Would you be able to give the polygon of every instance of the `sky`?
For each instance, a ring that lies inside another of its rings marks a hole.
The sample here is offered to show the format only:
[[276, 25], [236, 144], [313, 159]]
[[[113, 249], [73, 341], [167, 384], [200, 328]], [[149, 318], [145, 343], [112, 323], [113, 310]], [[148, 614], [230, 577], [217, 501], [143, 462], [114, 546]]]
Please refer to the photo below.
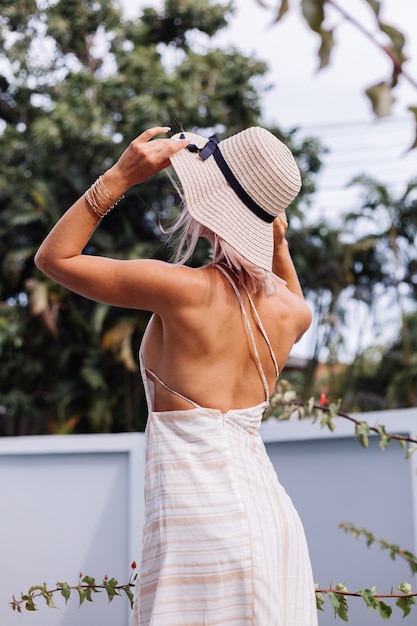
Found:
[[[335, 28], [335, 45], [330, 66], [318, 72], [317, 52], [319, 41], [316, 35], [307, 28], [301, 15], [300, 0], [289, 0], [290, 10], [279, 23], [273, 23], [278, 0], [263, 1], [274, 8], [269, 10], [260, 7], [256, 0], [238, 0], [236, 15], [228, 29], [219, 37], [219, 41], [237, 44], [243, 50], [266, 60], [271, 66], [270, 78], [275, 87], [264, 99], [266, 120], [271, 119], [285, 125], [318, 125], [341, 122], [347, 118], [361, 121], [372, 118], [370, 107], [362, 93], [366, 87], [383, 79], [389, 75], [390, 61], [352, 25], [334, 12], [327, 26]], [[381, 19], [406, 33], [410, 31], [417, 22], [417, 2], [413, 0], [382, 0]], [[376, 33], [374, 14], [363, 0], [337, 1], [369, 31]], [[404, 82], [398, 91], [398, 102], [393, 110], [401, 114], [405, 104], [417, 104], [417, 91], [407, 87]], [[410, 58], [406, 66], [417, 82], [417, 37], [410, 37], [405, 50]]]
[[[284, 130], [297, 127], [301, 135], [317, 136], [329, 150], [319, 182], [319, 187], [315, 203], [327, 218], [347, 211], [357, 194], [356, 190], [346, 190], [346, 185], [355, 175], [367, 173], [383, 181], [397, 193], [401, 193], [405, 182], [417, 174], [417, 150], [409, 151], [415, 135], [415, 120], [406, 108], [411, 105], [417, 106], [417, 89], [401, 79], [395, 91], [396, 100], [391, 117], [377, 120], [363, 91], [371, 85], [389, 78], [391, 66], [387, 56], [353, 26], [336, 14], [330, 15], [331, 20], [325, 27], [334, 27], [336, 43], [329, 66], [318, 72], [318, 38], [306, 25], [301, 15], [300, 0], [289, 0], [290, 10], [279, 23], [274, 22], [278, 0], [262, 0], [270, 9], [262, 8], [257, 0], [235, 0], [235, 14], [230, 21], [230, 25], [211, 41], [209, 45], [224, 47], [233, 45], [249, 56], [253, 55], [267, 62], [270, 69], [266, 77], [267, 83], [273, 87], [262, 96], [263, 123], [280, 125]], [[417, 23], [417, 0], [382, 0], [381, 19], [401, 30], [408, 38], [405, 51], [409, 59], [404, 66], [417, 83], [417, 38], [412, 31]], [[338, 0], [365, 28], [379, 37], [374, 15], [364, 0]], [[162, 0], [123, 0], [129, 16], [139, 15], [144, 6], [162, 7]]]
[[[394, 93], [396, 99], [391, 116], [380, 120], [376, 119], [364, 91], [367, 87], [390, 78], [391, 65], [386, 55], [355, 27], [333, 12], [326, 27], [334, 27], [335, 47], [328, 67], [318, 72], [318, 38], [306, 25], [301, 15], [300, 0], [289, 0], [290, 10], [279, 23], [274, 22], [278, 0], [262, 0], [270, 9], [261, 7], [257, 0], [235, 0], [236, 11], [228, 27], [211, 40], [210, 45], [222, 47], [233, 46], [248, 56], [255, 56], [268, 64], [269, 70], [265, 80], [273, 86], [262, 98], [263, 123], [279, 125], [284, 130], [298, 128], [299, 136], [317, 136], [329, 151], [324, 157], [310, 218], [315, 219], [319, 213], [327, 219], [338, 221], [345, 212], [357, 208], [359, 189], [346, 187], [353, 177], [362, 174], [370, 175], [386, 185], [394, 195], [401, 195], [410, 179], [417, 176], [417, 150], [408, 150], [415, 137], [415, 120], [406, 107], [417, 106], [417, 89], [401, 79]], [[417, 83], [417, 36], [414, 31], [417, 20], [417, 0], [382, 0], [381, 19], [400, 30], [407, 37], [405, 52], [408, 58], [405, 68]], [[335, 0], [367, 29], [376, 34], [378, 41], [386, 43], [376, 27], [374, 14], [364, 0]], [[144, 6], [162, 7], [162, 0], [125, 0], [128, 16], [138, 15]], [[346, 312], [352, 317], [354, 327], [366, 328], [366, 311], [361, 311], [356, 304], [354, 310]], [[305, 337], [293, 353], [300, 356], [309, 351], [313, 329]], [[375, 340], [371, 332], [370, 341]]]

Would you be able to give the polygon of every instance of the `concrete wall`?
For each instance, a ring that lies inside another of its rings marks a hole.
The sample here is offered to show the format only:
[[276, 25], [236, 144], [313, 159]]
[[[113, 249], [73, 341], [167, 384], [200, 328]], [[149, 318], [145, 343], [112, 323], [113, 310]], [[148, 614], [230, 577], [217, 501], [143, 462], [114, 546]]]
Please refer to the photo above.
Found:
[[38, 613], [15, 614], [7, 605], [13, 595], [27, 590], [30, 585], [46, 583], [52, 587], [58, 579], [77, 584], [79, 571], [94, 576], [99, 580], [107, 573], [122, 582], [127, 581], [130, 564], [140, 552], [140, 530], [142, 522], [144, 444], [143, 435], [137, 434], [119, 435], [35, 437], [0, 440], [0, 626], [90, 626], [97, 624], [104, 626], [124, 626], [129, 623], [130, 607], [127, 599], [116, 598], [110, 605], [104, 595], [98, 596], [93, 606], [86, 602], [80, 610], [75, 595], [65, 608], [63, 598], [57, 597], [58, 610], [49, 609], [40, 601]]
[[[142, 434], [122, 434], [118, 435], [33, 437], [0, 440], [0, 626], [128, 626], [130, 614], [128, 600], [117, 598], [109, 605], [105, 596], [97, 596], [94, 605], [85, 605], [79, 610], [76, 596], [65, 606], [63, 599], [57, 597], [58, 610], [48, 609], [40, 600], [38, 613], [14, 614], [7, 604], [13, 595], [27, 590], [30, 585], [45, 582], [52, 587], [58, 579], [76, 583], [80, 570], [99, 579], [106, 573], [123, 582], [127, 580], [131, 560], [139, 560], [143, 506], [144, 439]], [[404, 461], [404, 453], [394, 441], [384, 453], [373, 439], [366, 451], [352, 438], [353, 426], [341, 419], [334, 434], [308, 421], [279, 423], [271, 419], [261, 426], [263, 438], [280, 479], [292, 497], [303, 521], [310, 548], [315, 580], [324, 587], [344, 581], [351, 590], [374, 585], [382, 592], [403, 581], [414, 582], [407, 566], [402, 562], [393, 562], [377, 546], [367, 550], [363, 541], [344, 534], [337, 526], [343, 521], [351, 521], [372, 531], [375, 535], [414, 551], [417, 545], [417, 453], [408, 461]], [[417, 409], [363, 415], [371, 424], [382, 423], [391, 431], [415, 436], [417, 432]], [[353, 598], [350, 603], [350, 624], [357, 626], [380, 624], [382, 618], [366, 609], [361, 600]], [[334, 624], [333, 612], [327, 600], [325, 612], [319, 615], [320, 626]], [[388, 623], [392, 626], [416, 621], [416, 611], [404, 622], [395, 608], [394, 616]]]

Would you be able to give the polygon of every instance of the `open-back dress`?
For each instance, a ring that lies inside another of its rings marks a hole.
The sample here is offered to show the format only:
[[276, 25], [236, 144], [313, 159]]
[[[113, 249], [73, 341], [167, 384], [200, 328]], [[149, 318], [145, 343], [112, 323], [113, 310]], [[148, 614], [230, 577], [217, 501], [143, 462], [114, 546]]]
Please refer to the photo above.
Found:
[[[259, 428], [263, 412], [268, 405], [269, 389], [242, 297], [232, 278], [221, 266], [217, 266], [229, 281], [237, 296], [265, 390], [265, 401], [257, 406], [223, 412], [217, 409], [202, 407], [170, 388], [147, 368], [140, 352], [140, 365], [149, 411], [146, 433], [145, 522], [143, 532], [143, 546], [131, 626], [317, 626], [317, 616], [314, 586], [308, 550], [302, 524], [291, 500], [279, 482], [259, 434]], [[153, 388], [156, 381], [190, 403], [191, 409], [159, 412], [153, 412]], [[246, 292], [253, 316], [269, 349], [278, 374], [278, 368], [269, 340], [250, 295]]]

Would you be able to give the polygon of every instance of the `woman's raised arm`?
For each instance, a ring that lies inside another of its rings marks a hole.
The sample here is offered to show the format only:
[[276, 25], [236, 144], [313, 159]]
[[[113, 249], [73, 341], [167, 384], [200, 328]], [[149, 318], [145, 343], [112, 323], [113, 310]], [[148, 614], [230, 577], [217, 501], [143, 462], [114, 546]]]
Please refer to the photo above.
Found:
[[[156, 261], [123, 261], [81, 254], [84, 248], [101, 219], [84, 194], [68, 210], [57, 223], [42, 243], [35, 257], [35, 263], [38, 268], [57, 282], [74, 291], [91, 299], [119, 306], [143, 307], [139, 300], [133, 300], [132, 288], [142, 276], [143, 286], [137, 284], [136, 297], [140, 299], [141, 293], [149, 292], [149, 298], [156, 294], [157, 286], [151, 276], [155, 279], [162, 271], [162, 264]], [[186, 146], [188, 141], [154, 137], [169, 130], [167, 127], [155, 127], [145, 131], [134, 140], [120, 157], [116, 164], [103, 174], [102, 180], [110, 198], [120, 198], [128, 188], [145, 180], [169, 165], [171, 156]], [[151, 301], [142, 303], [144, 309], [154, 305]]]

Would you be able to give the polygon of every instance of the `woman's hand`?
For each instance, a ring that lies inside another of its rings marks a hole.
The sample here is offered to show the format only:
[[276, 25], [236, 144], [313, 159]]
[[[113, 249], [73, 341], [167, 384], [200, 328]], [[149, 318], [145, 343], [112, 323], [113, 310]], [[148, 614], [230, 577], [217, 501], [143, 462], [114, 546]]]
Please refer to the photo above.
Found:
[[279, 246], [285, 239], [286, 232], [288, 227], [288, 222], [285, 213], [280, 213], [275, 219], [273, 223], [274, 243], [275, 247]]
[[[84, 194], [72, 206], [61, 218], [43, 242], [35, 257], [35, 263], [40, 270], [64, 286], [91, 299], [116, 304], [122, 302], [130, 302], [129, 290], [132, 291], [132, 273], [135, 279], [136, 266], [131, 270], [132, 264], [82, 254], [83, 249], [100, 221], [99, 216], [92, 211]], [[162, 138], [152, 139], [157, 135], [168, 132], [168, 127], [155, 127], [145, 131], [134, 140], [120, 157], [116, 164], [103, 174], [103, 181], [110, 193], [116, 197], [123, 195], [128, 188], [143, 181], [169, 165], [171, 156], [188, 145], [188, 140]]]
[[276, 217], [273, 223], [274, 241], [274, 253], [272, 271], [286, 281], [288, 289], [298, 296], [303, 297], [300, 285], [298, 279], [291, 257], [287, 240], [285, 236], [288, 226], [286, 215], [283, 213]]
[[133, 140], [114, 165], [103, 176], [103, 181], [110, 192], [116, 196], [120, 196], [130, 187], [146, 180], [166, 167], [170, 164], [170, 157], [187, 146], [189, 142], [184, 139], [153, 138], [169, 131], [170, 127], [154, 127], [145, 131]]

